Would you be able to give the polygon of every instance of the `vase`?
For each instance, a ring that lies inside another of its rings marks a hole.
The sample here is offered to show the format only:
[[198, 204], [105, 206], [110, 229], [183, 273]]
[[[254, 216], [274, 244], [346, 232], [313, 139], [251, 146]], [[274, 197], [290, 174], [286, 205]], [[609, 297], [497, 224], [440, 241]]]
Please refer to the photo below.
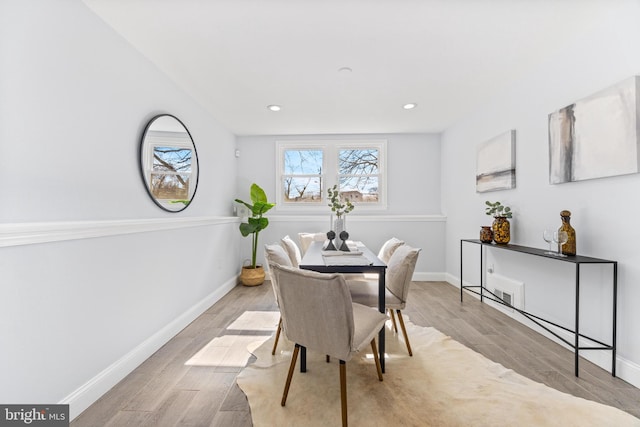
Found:
[[484, 243], [491, 243], [493, 240], [493, 232], [491, 228], [491, 226], [481, 226], [480, 235], [480, 241]]
[[335, 232], [336, 234], [335, 242], [336, 248], [340, 248], [343, 242], [340, 237], [340, 233], [347, 230], [347, 219], [346, 215], [337, 216], [331, 215], [331, 230]]
[[510, 239], [510, 224], [507, 218], [502, 216], [497, 216], [499, 217], [495, 217], [492, 226], [493, 236], [493, 240], [498, 244], [505, 244], [509, 243]]
[[331, 216], [331, 220], [330, 229], [335, 232], [336, 239], [337, 238], [339, 237], [341, 232], [346, 230], [346, 218], [344, 215], [339, 217], [332, 214]]
[[560, 211], [560, 213], [562, 224], [558, 231], [565, 231], [568, 237], [567, 242], [561, 246], [561, 250], [562, 254], [569, 255], [576, 255], [576, 234], [575, 229], [571, 226], [570, 221], [571, 212], [567, 210]]

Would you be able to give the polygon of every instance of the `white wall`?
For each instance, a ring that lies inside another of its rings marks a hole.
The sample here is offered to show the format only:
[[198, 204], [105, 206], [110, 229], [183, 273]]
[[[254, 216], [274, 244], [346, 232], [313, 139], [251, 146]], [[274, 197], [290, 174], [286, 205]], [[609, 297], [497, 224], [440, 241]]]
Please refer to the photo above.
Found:
[[[310, 141], [387, 139], [388, 205], [387, 210], [366, 212], [357, 208], [348, 216], [347, 223], [351, 238], [362, 241], [369, 247], [377, 251], [383, 242], [393, 236], [403, 239], [410, 245], [423, 248], [418, 261], [414, 278], [422, 280], [438, 280], [444, 277], [445, 260], [443, 252], [445, 219], [440, 212], [440, 144], [439, 135], [427, 134], [367, 134], [360, 135], [251, 136], [238, 137], [237, 146], [240, 151], [238, 166], [237, 188], [241, 199], [247, 200], [250, 184], [255, 182], [264, 188], [270, 200], [275, 198], [276, 172], [276, 141]], [[330, 212], [329, 208], [319, 212], [299, 212], [283, 211], [277, 207], [268, 214], [271, 224], [260, 236], [260, 248], [259, 259], [262, 259], [262, 244], [277, 241], [287, 233], [293, 237], [302, 231], [317, 232], [328, 231]], [[244, 253], [250, 254], [250, 242], [246, 239], [243, 243]]]
[[[619, 261], [618, 326], [618, 376], [640, 387], [640, 342], [636, 326], [640, 324], [640, 312], [637, 308], [640, 297], [640, 271], [638, 242], [640, 227], [636, 220], [640, 215], [640, 204], [638, 196], [639, 174], [556, 185], [548, 184], [548, 148], [547, 117], [549, 113], [631, 76], [640, 74], [640, 57], [637, 53], [637, 42], [640, 38], [640, 4], [636, 2], [612, 2], [609, 14], [602, 17], [599, 25], [588, 30], [576, 28], [576, 33], [585, 32], [575, 43], [568, 46], [502, 92], [475, 112], [442, 134], [442, 205], [448, 219], [446, 234], [446, 270], [452, 283], [459, 281], [459, 241], [463, 238], [478, 238], [480, 225], [490, 225], [490, 218], [484, 215], [484, 200], [499, 200], [515, 209], [515, 215], [512, 221], [512, 243], [545, 248], [541, 232], [546, 228], [557, 228], [560, 224], [559, 211], [569, 209], [572, 213], [572, 224], [577, 232], [577, 247], [580, 254]], [[495, 250], [489, 252], [489, 261], [495, 265], [496, 273], [524, 281], [526, 309], [573, 327], [574, 268], [570, 265]], [[516, 129], [517, 187], [512, 190], [475, 194], [475, 158], [477, 145], [509, 129]], [[611, 268], [585, 267], [582, 272], [581, 303], [582, 332], [611, 342]], [[478, 282], [477, 264], [471, 256], [465, 254], [465, 281]], [[610, 352], [583, 352], [590, 358], [610, 370]]]
[[[71, 416], [75, 416], [235, 284], [239, 261], [237, 218], [229, 218], [235, 191], [235, 138], [79, 1], [5, 0], [0, 3], [0, 227], [0, 379], [0, 403], [71, 403]], [[200, 184], [193, 203], [181, 214], [162, 212], [148, 197], [141, 180], [138, 161], [139, 140], [147, 120], [159, 113], [173, 113], [185, 123], [194, 138], [200, 161]]]

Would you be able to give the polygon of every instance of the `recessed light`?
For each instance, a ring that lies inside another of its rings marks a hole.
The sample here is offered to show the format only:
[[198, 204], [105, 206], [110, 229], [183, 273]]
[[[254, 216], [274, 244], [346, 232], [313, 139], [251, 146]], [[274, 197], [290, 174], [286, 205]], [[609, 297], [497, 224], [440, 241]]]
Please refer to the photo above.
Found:
[[342, 67], [338, 69], [338, 72], [343, 73], [351, 73], [353, 71], [352, 68], [348, 67]]
[[281, 107], [278, 105], [268, 105], [267, 108], [271, 111], [272, 111], [276, 112], [281, 110]]
[[408, 103], [402, 106], [405, 110], [409, 110], [413, 109], [417, 107], [417, 104], [415, 103]]

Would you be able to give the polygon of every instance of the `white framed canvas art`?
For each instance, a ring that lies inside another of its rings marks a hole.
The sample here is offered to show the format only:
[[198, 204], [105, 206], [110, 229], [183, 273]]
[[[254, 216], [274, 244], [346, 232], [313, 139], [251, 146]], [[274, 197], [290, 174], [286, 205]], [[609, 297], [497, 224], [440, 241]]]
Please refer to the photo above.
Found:
[[640, 76], [635, 76], [625, 80], [620, 83], [574, 103], [550, 114], [548, 119], [549, 139], [549, 184], [555, 184], [635, 173], [639, 172], [640, 144], [639, 134], [640, 128], [639, 105], [640, 101]]
[[476, 177], [476, 192], [481, 193], [485, 192], [515, 188], [516, 183], [515, 144], [515, 130], [510, 130], [495, 137], [479, 145], [477, 152]]

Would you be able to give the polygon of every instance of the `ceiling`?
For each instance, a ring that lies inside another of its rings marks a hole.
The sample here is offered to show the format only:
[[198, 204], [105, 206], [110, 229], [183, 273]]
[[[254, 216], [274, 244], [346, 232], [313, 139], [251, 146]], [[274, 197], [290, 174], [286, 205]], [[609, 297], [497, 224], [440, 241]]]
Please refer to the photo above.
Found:
[[[264, 135], [441, 132], [489, 100], [497, 91], [508, 90], [509, 85], [558, 52], [596, 24], [611, 6], [610, 0], [92, 0], [82, 0], [97, 14], [205, 108], [222, 125], [237, 135]], [[282, 110], [274, 113], [266, 108], [271, 104], [281, 105]], [[417, 109], [402, 109], [405, 103], [417, 103]], [[353, 71], [338, 71], [345, 66]]]

